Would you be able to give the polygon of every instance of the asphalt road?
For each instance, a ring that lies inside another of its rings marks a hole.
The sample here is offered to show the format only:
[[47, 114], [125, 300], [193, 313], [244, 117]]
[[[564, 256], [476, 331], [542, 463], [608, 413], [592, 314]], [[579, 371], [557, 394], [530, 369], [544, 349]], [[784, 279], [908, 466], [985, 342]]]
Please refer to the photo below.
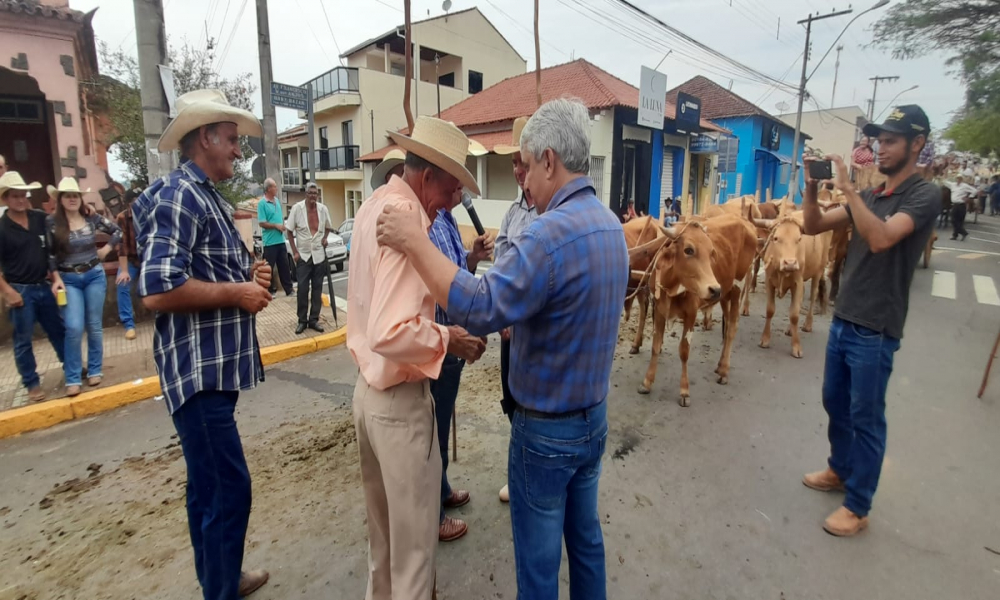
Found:
[[[941, 239], [929, 270], [918, 269], [913, 283], [908, 324], [888, 393], [889, 438], [887, 456], [868, 531], [854, 539], [836, 539], [822, 532], [821, 523], [842, 499], [803, 488], [801, 474], [824, 466], [827, 449], [819, 390], [829, 316], [817, 317], [813, 333], [803, 334], [804, 359], [793, 359], [784, 329], [788, 300], [780, 302], [771, 350], [756, 347], [763, 325], [763, 294], [753, 295], [751, 315], [740, 322], [729, 386], [718, 386], [711, 371], [717, 361], [721, 331], [695, 332], [691, 354], [692, 407], [679, 408], [676, 338], [667, 338], [651, 396], [635, 393], [649, 360], [649, 336], [640, 354], [630, 357], [624, 340], [613, 372], [609, 412], [611, 430], [599, 494], [606, 543], [610, 598], [756, 599], [996, 599], [1000, 578], [1000, 478], [996, 477], [1000, 444], [1000, 380], [994, 380], [982, 400], [975, 397], [1000, 321], [1000, 220], [983, 216], [966, 243]], [[246, 563], [270, 568], [273, 580], [254, 599], [359, 598], [364, 594], [366, 548], [359, 487], [348, 447], [302, 480], [276, 466], [277, 489], [268, 465], [280, 461], [292, 469], [282, 430], [349, 417], [351, 387], [357, 373], [343, 348], [273, 366], [263, 386], [240, 397], [239, 421], [255, 481], [255, 506]], [[438, 555], [440, 598], [516, 598], [508, 511], [494, 497], [506, 474], [506, 422], [496, 406], [498, 357], [494, 335], [484, 360], [466, 369], [459, 401], [460, 460], [449, 469], [453, 485], [471, 490], [474, 501], [457, 513], [470, 523], [470, 533], [460, 541], [441, 546]], [[7, 535], [22, 541], [43, 525], [49, 532], [67, 504], [43, 511], [38, 504], [61, 481], [86, 475], [87, 464], [101, 463], [106, 471], [169, 447], [173, 430], [162, 403], [147, 401], [105, 415], [0, 442], [0, 513]], [[7, 553], [0, 557], [0, 599], [15, 598], [37, 580], [70, 563], [78, 579], [104, 583], [95, 597], [114, 597], [119, 586], [137, 597], [175, 599], [196, 597], [197, 590], [187, 548], [147, 567], [142, 576], [126, 574], [127, 563], [163, 550], [163, 534], [127, 539], [128, 561], [94, 549], [44, 569], [45, 562]], [[121, 474], [73, 500], [81, 509], [114, 511], [130, 502], [131, 482]], [[168, 515], [181, 520], [184, 511], [176, 490]], [[181, 473], [181, 461], [174, 457], [170, 473]], [[288, 498], [286, 487], [305, 491]], [[346, 278], [336, 288], [346, 297]], [[564, 559], [563, 595], [568, 588]]]

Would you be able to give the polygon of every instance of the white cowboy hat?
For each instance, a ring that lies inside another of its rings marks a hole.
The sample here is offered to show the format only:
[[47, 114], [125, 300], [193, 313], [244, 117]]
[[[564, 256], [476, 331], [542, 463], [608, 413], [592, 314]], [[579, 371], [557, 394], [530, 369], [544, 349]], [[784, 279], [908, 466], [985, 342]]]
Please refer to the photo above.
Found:
[[71, 177], [65, 177], [59, 182], [58, 187], [51, 185], [47, 186], [47, 191], [50, 197], [57, 198], [62, 193], [76, 193], [80, 195], [91, 192], [90, 188], [85, 190], [81, 190], [77, 181]]
[[158, 150], [163, 153], [179, 148], [180, 140], [188, 133], [202, 126], [223, 122], [236, 123], [238, 135], [262, 137], [262, 127], [260, 121], [250, 112], [231, 105], [221, 91], [214, 89], [203, 89], [186, 93], [176, 99], [177, 115], [165, 129], [158, 142]]
[[480, 191], [475, 179], [464, 164], [469, 151], [469, 141], [465, 134], [452, 123], [428, 116], [419, 116], [409, 137], [396, 132], [387, 132], [392, 141], [406, 151], [426, 160], [459, 180], [464, 186], [478, 195]]
[[389, 172], [397, 166], [402, 164], [405, 160], [405, 152], [399, 149], [391, 149], [384, 157], [382, 161], [373, 170], [370, 181], [372, 189], [377, 189], [385, 184], [385, 179]]
[[520, 152], [520, 139], [522, 131], [528, 120], [528, 117], [519, 117], [513, 121], [512, 136], [512, 145], [496, 145], [494, 148], [494, 152], [499, 155], [508, 155]]
[[15, 171], [9, 171], [0, 177], [0, 197], [9, 190], [32, 190], [39, 189], [43, 186], [37, 181], [30, 184], [25, 183], [21, 175]]

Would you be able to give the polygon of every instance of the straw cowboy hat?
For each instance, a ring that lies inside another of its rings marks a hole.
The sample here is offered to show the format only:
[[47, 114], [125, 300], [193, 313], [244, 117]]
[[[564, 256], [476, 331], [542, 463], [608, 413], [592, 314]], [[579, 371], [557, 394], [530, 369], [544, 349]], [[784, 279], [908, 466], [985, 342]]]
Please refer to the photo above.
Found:
[[431, 117], [422, 116], [417, 119], [410, 137], [394, 132], [387, 132], [391, 139], [404, 150], [426, 160], [459, 180], [464, 186], [478, 195], [480, 191], [475, 179], [464, 164], [470, 148], [469, 141], [465, 134], [452, 123]]
[[203, 126], [223, 122], [231, 122], [236, 124], [238, 134], [242, 136], [262, 137], [262, 127], [260, 121], [250, 112], [231, 105], [221, 91], [214, 89], [203, 89], [186, 93], [177, 98], [175, 103], [178, 111], [177, 117], [172, 120], [159, 139], [158, 149], [161, 153], [179, 149], [180, 140], [188, 133]]
[[39, 189], [43, 186], [38, 181], [27, 184], [19, 173], [15, 171], [9, 171], [0, 177], [0, 197], [9, 190], [21, 190], [25, 191]]
[[90, 188], [85, 190], [81, 190], [77, 181], [71, 177], [65, 177], [59, 182], [58, 187], [51, 185], [47, 186], [47, 191], [50, 197], [57, 199], [61, 193], [76, 193], [82, 195], [91, 191]]
[[373, 190], [385, 184], [385, 178], [390, 171], [399, 165], [403, 164], [405, 160], [405, 152], [399, 149], [391, 149], [384, 157], [382, 161], [373, 170], [370, 181]]
[[513, 122], [512, 137], [512, 145], [495, 145], [494, 152], [499, 155], [508, 155], [520, 152], [520, 139], [522, 131], [528, 120], [528, 117], [519, 117]]

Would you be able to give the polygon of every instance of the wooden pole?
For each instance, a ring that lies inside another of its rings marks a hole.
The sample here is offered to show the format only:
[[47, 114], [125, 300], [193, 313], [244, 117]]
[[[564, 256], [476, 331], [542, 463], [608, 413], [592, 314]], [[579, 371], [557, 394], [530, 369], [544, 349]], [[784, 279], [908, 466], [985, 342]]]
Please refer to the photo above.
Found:
[[541, 87], [541, 73], [539, 27], [539, 0], [535, 0], [534, 5], [534, 40], [536, 64], [536, 88], [537, 106], [540, 107], [542, 103]]
[[991, 352], [977, 397], [981, 399], [985, 391], [994, 359], [1000, 346], [1000, 334], [999, 332]]
[[411, 4], [410, 0], [404, 0], [405, 45], [405, 77], [403, 107], [408, 127], [411, 135], [412, 135], [414, 124], [414, 119], [410, 105], [411, 99], [411, 87], [413, 76], [413, 64], [411, 34], [411, 12], [410, 8]]

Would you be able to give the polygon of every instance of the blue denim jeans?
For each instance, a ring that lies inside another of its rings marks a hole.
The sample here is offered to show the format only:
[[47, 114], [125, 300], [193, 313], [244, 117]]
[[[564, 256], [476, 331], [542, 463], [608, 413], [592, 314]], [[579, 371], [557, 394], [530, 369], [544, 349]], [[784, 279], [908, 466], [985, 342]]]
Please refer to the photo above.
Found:
[[135, 329], [134, 317], [131, 293], [132, 286], [136, 284], [139, 273], [139, 267], [135, 266], [131, 263], [127, 263], [127, 271], [131, 280], [128, 284], [117, 284], [117, 302], [120, 321], [126, 330]]
[[607, 437], [607, 402], [602, 403], [583, 412], [566, 418], [544, 418], [516, 410], [513, 418], [509, 450], [508, 479], [518, 596], [518, 600], [557, 600], [559, 596], [559, 575], [563, 535], [568, 554], [571, 600], [606, 600], [606, 577], [604, 545], [598, 508], [598, 486]]
[[187, 508], [190, 533], [194, 554], [196, 572], [205, 600], [239, 600], [238, 589], [243, 558], [245, 539], [251, 507], [251, 481], [234, 415], [238, 392], [202, 391], [190, 397], [172, 416], [187, 466]]
[[435, 412], [437, 424], [437, 433], [441, 451], [442, 465], [440, 522], [444, 521], [444, 502], [451, 496], [452, 490], [447, 478], [448, 454], [448, 446], [452, 417], [454, 413], [462, 372], [466, 361], [450, 354], [445, 357], [440, 374], [437, 380], [431, 381], [430, 388], [435, 404]]
[[82, 343], [84, 331], [87, 335], [87, 365], [89, 377], [102, 377], [103, 351], [103, 312], [107, 283], [103, 268], [100, 264], [83, 273], [59, 273], [66, 288], [67, 304], [62, 310], [66, 329], [64, 370], [67, 386], [82, 384]]
[[33, 352], [32, 341], [35, 323], [39, 323], [51, 343], [60, 362], [64, 363], [65, 331], [62, 317], [48, 283], [30, 285], [11, 283], [11, 287], [19, 293], [23, 300], [23, 306], [9, 309], [9, 318], [13, 327], [13, 341], [15, 362], [23, 384], [28, 389], [36, 388], [40, 383], [40, 378], [36, 371], [37, 366]]
[[888, 382], [893, 368], [894, 353], [900, 348], [900, 341], [859, 325], [834, 317], [831, 327], [828, 341], [822, 394], [824, 407], [829, 417], [828, 436], [831, 448], [829, 466], [845, 484], [846, 494], [844, 506], [859, 516], [866, 516], [870, 510], [879, 479], [886, 446], [887, 428], [885, 413], [885, 399]]

